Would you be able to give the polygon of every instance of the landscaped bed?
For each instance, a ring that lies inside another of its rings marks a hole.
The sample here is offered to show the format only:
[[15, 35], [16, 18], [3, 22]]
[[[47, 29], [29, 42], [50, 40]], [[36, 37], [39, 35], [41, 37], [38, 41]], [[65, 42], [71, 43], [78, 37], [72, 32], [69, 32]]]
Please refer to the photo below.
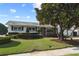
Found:
[[44, 38], [40, 39], [31, 39], [27, 40], [21, 39], [17, 39], [11, 40], [13, 41], [6, 44], [0, 45], [0, 55], [6, 55], [20, 53], [28, 52], [39, 51], [44, 50], [57, 49], [68, 47], [71, 47], [73, 45], [65, 44], [67, 43], [57, 41], [53, 39], [51, 40], [48, 38]]

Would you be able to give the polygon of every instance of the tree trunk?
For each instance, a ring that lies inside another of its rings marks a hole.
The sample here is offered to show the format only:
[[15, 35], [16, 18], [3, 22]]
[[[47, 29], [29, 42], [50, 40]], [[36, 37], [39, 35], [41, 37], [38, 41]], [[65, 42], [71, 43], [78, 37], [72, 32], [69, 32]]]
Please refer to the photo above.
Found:
[[71, 40], [74, 40], [72, 39], [74, 30], [73, 30], [70, 37]]
[[59, 37], [57, 37], [61, 40], [65, 40], [64, 39], [63, 31], [64, 31], [60, 25], [60, 30]]
[[53, 31], [56, 36], [58, 36], [58, 29], [56, 24], [53, 26], [55, 26]]

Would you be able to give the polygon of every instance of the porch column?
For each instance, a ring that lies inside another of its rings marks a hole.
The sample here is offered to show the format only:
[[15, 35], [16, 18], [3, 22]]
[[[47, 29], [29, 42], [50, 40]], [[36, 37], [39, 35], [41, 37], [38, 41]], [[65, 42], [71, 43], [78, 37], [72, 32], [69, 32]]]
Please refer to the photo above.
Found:
[[38, 32], [38, 27], [36, 27], [36, 31]]
[[29, 27], [27, 25], [26, 29], [26, 33], [29, 33]]
[[27, 32], [27, 26], [26, 28], [26, 34]]

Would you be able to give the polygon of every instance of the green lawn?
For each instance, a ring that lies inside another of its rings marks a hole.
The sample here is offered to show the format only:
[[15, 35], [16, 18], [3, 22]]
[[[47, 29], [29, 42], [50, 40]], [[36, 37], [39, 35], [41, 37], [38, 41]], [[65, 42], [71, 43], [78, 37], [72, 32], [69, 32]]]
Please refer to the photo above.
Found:
[[68, 54], [64, 56], [79, 56], [79, 53], [76, 53], [72, 54]]
[[19, 53], [30, 52], [34, 51], [47, 50], [52, 49], [56, 49], [68, 47], [72, 46], [72, 45], [65, 43], [60, 41], [60, 42], [56, 40], [52, 39], [54, 40], [50, 40], [49, 38], [44, 38], [40, 39], [31, 39], [33, 40], [29, 39], [31, 40], [27, 39], [29, 40], [19, 39], [12, 40], [12, 42], [6, 44], [0, 45], [0, 55], [5, 55]]

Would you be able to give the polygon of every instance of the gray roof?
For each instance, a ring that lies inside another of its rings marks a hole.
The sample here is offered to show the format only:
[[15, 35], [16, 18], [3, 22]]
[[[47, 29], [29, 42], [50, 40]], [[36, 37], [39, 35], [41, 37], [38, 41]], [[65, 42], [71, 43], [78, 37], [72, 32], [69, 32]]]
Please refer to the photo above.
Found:
[[39, 23], [35, 22], [28, 22], [16, 21], [9, 21], [5, 24], [8, 25], [39, 25]]
[[28, 22], [16, 21], [9, 21], [5, 24], [8, 25], [17, 25], [28, 26], [32, 26], [45, 27], [54, 27], [51, 25], [39, 25], [39, 23], [37, 22]]

